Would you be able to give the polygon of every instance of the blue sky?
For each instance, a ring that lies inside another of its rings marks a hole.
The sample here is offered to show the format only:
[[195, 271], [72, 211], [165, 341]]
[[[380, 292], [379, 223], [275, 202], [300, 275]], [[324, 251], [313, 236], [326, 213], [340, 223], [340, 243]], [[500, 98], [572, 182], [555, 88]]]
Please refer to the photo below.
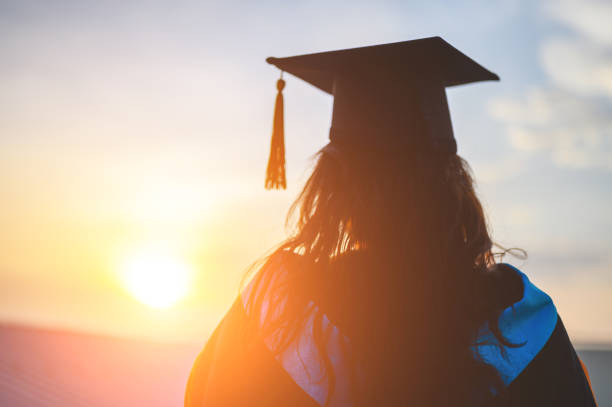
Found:
[[[332, 98], [294, 78], [287, 77], [285, 116], [289, 190], [282, 192], [263, 192], [263, 177], [267, 158], [277, 71], [264, 62], [265, 58], [391, 42], [438, 35], [500, 76], [502, 80], [448, 89], [451, 114], [460, 154], [471, 163], [496, 241], [505, 246], [518, 246], [530, 253], [527, 260], [508, 258], [553, 297], [572, 337], [582, 342], [612, 342], [612, 212], [612, 27], [612, 3], [600, 1], [305, 2], [19, 1], [0, 1], [0, 184], [5, 208], [0, 217], [0, 240], [9, 250], [0, 259], [0, 272], [8, 283], [1, 288], [0, 317], [11, 320], [125, 332], [95, 304], [74, 309], [80, 295], [133, 309], [133, 318], [143, 313], [101, 282], [112, 268], [106, 259], [119, 241], [156, 237], [183, 242], [208, 265], [197, 279], [223, 294], [200, 293], [168, 314], [182, 321], [206, 321], [197, 329], [185, 330], [182, 340], [204, 336], [230, 303], [242, 273], [250, 263], [285, 236], [284, 213], [307, 176], [313, 154], [326, 143], [331, 114]], [[152, 325], [126, 333], [157, 335]]]

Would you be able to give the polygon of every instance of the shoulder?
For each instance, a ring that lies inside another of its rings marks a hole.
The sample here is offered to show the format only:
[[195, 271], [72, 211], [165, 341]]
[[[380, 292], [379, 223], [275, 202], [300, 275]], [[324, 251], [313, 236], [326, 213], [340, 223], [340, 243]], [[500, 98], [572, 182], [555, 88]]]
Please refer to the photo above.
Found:
[[[184, 406], [191, 407], [206, 405], [223, 406], [266, 406], [291, 405], [295, 407], [314, 407], [319, 404], [296, 382], [294, 377], [279, 363], [278, 358], [268, 345], [268, 341], [252, 329], [251, 318], [246, 311], [242, 294], [235, 301], [206, 343], [204, 348], [196, 359], [191, 371], [186, 388]], [[251, 285], [251, 290], [257, 288]]]
[[504, 347], [493, 333], [488, 323], [484, 324], [479, 331], [475, 349], [475, 353], [485, 362], [495, 367], [506, 385], [510, 384], [527, 366], [542, 349], [550, 338], [556, 326], [558, 317], [556, 308], [550, 296], [531, 282], [525, 274], [511, 265], [504, 264], [503, 273], [507, 275], [514, 274], [514, 279], [519, 279], [522, 284], [522, 294], [518, 300], [503, 310], [498, 320], [499, 331], [505, 339], [517, 347]]
[[595, 399], [584, 366], [578, 357], [552, 299], [542, 290], [534, 285], [524, 273], [509, 265], [505, 265], [506, 270], [521, 278], [524, 293], [521, 298], [503, 311], [500, 316], [498, 322], [500, 332], [513, 346], [502, 346], [487, 325], [481, 328], [475, 353], [484, 361], [496, 368], [506, 388], [500, 395], [500, 405], [519, 406], [540, 406], [544, 405], [596, 407]]
[[[350, 406], [350, 365], [348, 351], [351, 342], [330, 319], [315, 296], [310, 295], [315, 289], [312, 276], [305, 278], [303, 271], [310, 265], [299, 255], [288, 253], [281, 253], [270, 258], [241, 294], [241, 299], [245, 312], [249, 318], [255, 318], [262, 329], [262, 339], [266, 348], [273, 356], [279, 366], [303, 392], [319, 405], [325, 405], [329, 395], [329, 406]], [[275, 323], [276, 317], [286, 311], [299, 318], [299, 324], [287, 325], [285, 321], [277, 327]], [[278, 339], [288, 333], [291, 340], [284, 342]], [[333, 375], [334, 379], [333, 391], [330, 388], [329, 375]], [[274, 329], [265, 329], [263, 325], [268, 326], [272, 325]], [[325, 356], [330, 356], [327, 364]]]
[[504, 264], [505, 273], [511, 273], [522, 282], [522, 296], [504, 310], [498, 318], [499, 333], [513, 346], [503, 346], [487, 324], [481, 327], [474, 350], [476, 355], [498, 371], [506, 389], [500, 396], [504, 404], [514, 406], [539, 406], [544, 405], [567, 406], [595, 406], [594, 397], [583, 366], [575, 351], [551, 297], [531, 282], [525, 274], [513, 266]]

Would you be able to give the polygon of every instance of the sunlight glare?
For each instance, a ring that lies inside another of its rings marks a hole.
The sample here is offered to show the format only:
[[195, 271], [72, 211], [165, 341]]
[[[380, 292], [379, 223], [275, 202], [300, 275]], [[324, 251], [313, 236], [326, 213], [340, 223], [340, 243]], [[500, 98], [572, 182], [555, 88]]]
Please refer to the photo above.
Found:
[[122, 265], [122, 273], [127, 290], [139, 301], [154, 308], [166, 308], [174, 304], [186, 295], [189, 287], [189, 283], [192, 272], [190, 267], [176, 256], [158, 251], [143, 251], [126, 258]]

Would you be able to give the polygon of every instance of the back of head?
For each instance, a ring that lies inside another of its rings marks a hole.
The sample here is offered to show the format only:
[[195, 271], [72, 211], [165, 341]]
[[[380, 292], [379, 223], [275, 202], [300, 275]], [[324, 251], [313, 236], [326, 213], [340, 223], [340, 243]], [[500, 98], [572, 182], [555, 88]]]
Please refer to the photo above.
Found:
[[325, 258], [362, 247], [374, 252], [387, 252], [411, 261], [424, 260], [430, 265], [450, 256], [454, 265], [461, 262], [485, 264], [491, 244], [487, 231], [484, 213], [474, 190], [467, 163], [455, 154], [445, 153], [422, 155], [400, 149], [381, 152], [368, 146], [329, 144], [320, 151], [317, 164], [293, 208], [299, 210], [297, 225], [299, 231], [296, 237], [306, 239], [317, 236], [311, 251], [317, 257]]
[[[494, 369], [474, 359], [471, 349], [476, 337], [478, 327], [502, 309], [482, 289], [488, 266], [494, 263], [483, 211], [474, 191], [467, 163], [455, 154], [446, 153], [424, 156], [405, 151], [382, 152], [355, 145], [347, 146], [332, 142], [321, 150], [314, 170], [292, 209], [296, 219], [295, 233], [277, 250], [301, 254], [303, 268], [293, 281], [296, 286], [287, 292], [298, 292], [308, 286], [323, 292], [334, 281], [333, 301], [343, 303], [355, 317], [350, 339], [353, 359], [362, 377], [353, 389], [354, 399], [366, 406], [385, 400], [386, 405], [404, 405], [409, 402], [424, 405], [472, 405], [500, 383]], [[289, 325], [299, 323], [300, 313], [288, 307], [280, 319]], [[357, 292], [348, 297], [339, 294], [338, 281]], [[325, 337], [324, 333], [315, 336], [321, 351], [325, 354]]]

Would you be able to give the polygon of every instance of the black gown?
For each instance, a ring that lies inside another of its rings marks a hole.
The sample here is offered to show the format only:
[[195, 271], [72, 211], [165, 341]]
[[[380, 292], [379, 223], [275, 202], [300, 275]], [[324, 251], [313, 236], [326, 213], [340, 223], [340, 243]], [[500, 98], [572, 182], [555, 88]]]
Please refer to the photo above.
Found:
[[[248, 288], [235, 302], [216, 329], [195, 361], [188, 382], [185, 397], [185, 407], [220, 406], [270, 406], [319, 407], [324, 405], [328, 391], [326, 380], [319, 380], [323, 371], [317, 349], [312, 339], [313, 325], [319, 323], [330, 329], [327, 348], [336, 378], [336, 384], [328, 405], [332, 407], [351, 405], [345, 360], [340, 350], [349, 340], [328, 318], [307, 320], [304, 327], [290, 346], [279, 355], [270, 350], [272, 345], [264, 339], [245, 339], [244, 329], [249, 320], [244, 303], [250, 294]], [[523, 273], [508, 264], [507, 268], [518, 274], [523, 282], [523, 297], [504, 311], [499, 319], [499, 327], [504, 336], [512, 342], [524, 344], [517, 348], [507, 348], [500, 344], [485, 324], [480, 330], [478, 344], [471, 350], [483, 360], [497, 369], [506, 388], [493, 401], [493, 405], [525, 407], [533, 406], [580, 407], [596, 406], [586, 370], [573, 348], [562, 322], [550, 297], [533, 285]], [[281, 267], [284, 265], [272, 262], [269, 267]]]

